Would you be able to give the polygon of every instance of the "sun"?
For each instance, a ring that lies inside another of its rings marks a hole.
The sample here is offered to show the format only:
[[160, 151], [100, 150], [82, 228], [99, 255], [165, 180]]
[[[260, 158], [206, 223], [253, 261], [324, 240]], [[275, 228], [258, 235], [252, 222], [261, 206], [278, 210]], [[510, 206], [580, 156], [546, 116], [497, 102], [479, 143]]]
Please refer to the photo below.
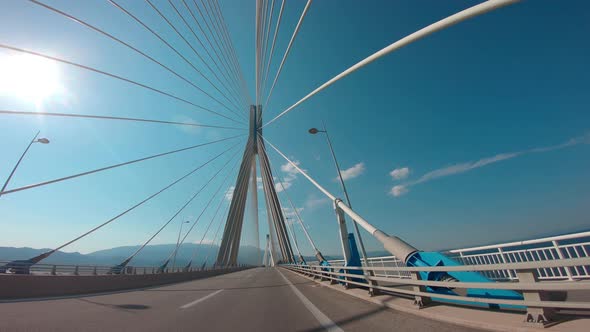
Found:
[[41, 105], [50, 98], [60, 94], [63, 90], [60, 80], [60, 75], [58, 66], [53, 61], [30, 55], [0, 55], [0, 95], [5, 96], [18, 98], [25, 101], [33, 103], [37, 106]]

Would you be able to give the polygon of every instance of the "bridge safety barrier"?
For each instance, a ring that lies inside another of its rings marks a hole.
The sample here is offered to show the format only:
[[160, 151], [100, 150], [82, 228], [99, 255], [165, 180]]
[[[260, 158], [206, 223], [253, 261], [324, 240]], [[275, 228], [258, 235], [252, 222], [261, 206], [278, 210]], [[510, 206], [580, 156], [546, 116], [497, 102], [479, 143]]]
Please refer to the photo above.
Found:
[[[415, 307], [421, 308], [433, 302], [440, 302], [498, 309], [522, 310], [526, 313], [525, 321], [534, 325], [545, 325], [551, 323], [558, 310], [590, 310], [590, 302], [574, 301], [567, 301], [567, 291], [590, 291], [590, 280], [550, 280], [544, 281], [539, 278], [539, 270], [548, 269], [575, 269], [590, 265], [590, 257], [568, 259], [527, 262], [475, 265], [412, 267], [397, 266], [393, 267], [354, 267], [286, 264], [282, 266], [293, 271], [320, 280], [328, 280], [332, 283], [339, 283], [347, 287], [358, 287], [369, 288], [367, 280], [372, 281], [371, 288], [387, 294], [413, 298]], [[427, 273], [463, 271], [474, 271], [480, 273], [501, 270], [513, 271], [516, 279], [506, 282], [468, 282], [421, 280], [420, 272]], [[501, 290], [510, 290], [522, 294], [522, 299], [475, 297], [461, 295], [468, 289]], [[456, 294], [451, 295], [432, 291], [438, 289], [453, 289]]]
[[[188, 281], [196, 279], [206, 278], [228, 273], [235, 272], [250, 268], [249, 266], [244, 266], [198, 270], [182, 270], [157, 273], [157, 268], [131, 268], [122, 274], [106, 274], [104, 267], [53, 265], [39, 266], [30, 274], [10, 274], [4, 273], [0, 274], [0, 300], [62, 296], [118, 291], [141, 288]], [[40, 267], [45, 273], [39, 272]]]

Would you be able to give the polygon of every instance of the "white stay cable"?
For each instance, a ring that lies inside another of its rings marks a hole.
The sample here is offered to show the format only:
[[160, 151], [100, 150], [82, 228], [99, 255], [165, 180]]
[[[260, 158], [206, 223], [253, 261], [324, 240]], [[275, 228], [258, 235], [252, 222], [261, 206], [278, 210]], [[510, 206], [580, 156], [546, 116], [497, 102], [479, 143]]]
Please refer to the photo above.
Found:
[[297, 35], [302, 23], [305, 16], [313, 0], [309, 0], [304, 8], [288, 45], [276, 74], [272, 85], [268, 95], [263, 105], [267, 105], [276, 84], [279, 76], [282, 70], [284, 64], [288, 56], [294, 41]]
[[265, 90], [266, 82], [268, 78], [269, 68], [272, 61], [272, 59], [276, 42], [281, 21], [285, 3], [285, 0], [283, 0], [279, 11], [277, 23], [274, 31], [272, 45], [271, 43], [271, 48], [269, 54], [269, 58], [266, 67], [264, 71], [264, 76], [263, 80], [262, 89]]
[[[300, 214], [297, 208], [296, 208], [287, 191], [287, 189], [283, 184], [283, 179], [281, 175], [277, 172], [275, 173], [279, 180], [279, 183], [290, 205], [294, 212], [299, 223], [311, 246], [316, 253], [319, 252], [319, 251], [307, 230], [304, 224]], [[262, 145], [265, 152], [268, 155], [265, 145]]]
[[270, 29], [272, 24], [274, 9], [275, 0], [272, 0], [268, 14], [268, 22], [266, 25], [266, 27], [263, 40], [264, 40], [263, 47], [262, 59], [261, 66], [262, 64], [261, 79], [262, 77], [261, 88], [263, 92], [264, 90], [264, 86], [265, 68], [264, 64], [266, 61], [268, 50], [268, 45], [270, 34]]
[[344, 203], [333, 195], [323, 187], [296, 164], [287, 157], [277, 148], [270, 142], [264, 136], [260, 135], [264, 141], [270, 145], [275, 151], [295, 168], [301, 174], [305, 177], [315, 186], [331, 200], [344, 212], [351, 217], [351, 218], [368, 232], [373, 235], [379, 230], [354, 211]]
[[232, 53], [233, 61], [234, 68], [238, 73], [243, 91], [247, 98], [249, 105], [253, 104], [250, 95], [249, 95], [247, 86], [240, 63], [229, 33], [229, 29], [226, 22], [218, 2], [217, 0], [214, 1], [215, 6], [214, 6], [218, 14], [223, 27], [222, 31], [226, 39]]
[[[192, 262], [196, 257], [196, 255], [205, 238], [209, 231], [211, 226], [216, 218], [220, 210], [220, 209], [224, 202], [227, 202], [225, 195], [222, 195], [221, 200], [218, 205], [214, 213], [214, 214], [206, 228], [201, 239], [198, 244], [198, 245], [193, 252], [193, 254], [191, 257], [190, 262]], [[226, 194], [229, 191], [231, 187], [227, 187], [229, 188], [226, 190]]]
[[261, 129], [274, 122], [299, 105], [308, 99], [336, 82], [368, 64], [382, 57], [433, 33], [451, 26], [476, 16], [481, 15], [493, 10], [518, 2], [519, 0], [489, 0], [485, 2], [474, 6], [447, 17], [415, 32], [399, 40], [368, 57], [349, 68], [320, 86], [278, 115], [261, 127]]
[[255, 36], [255, 101], [257, 106], [259, 103], [259, 64], [259, 55], [260, 51], [259, 42], [259, 32], [260, 28], [259, 24], [260, 20], [260, 0], [256, 0], [256, 6], [255, 29], [256, 29]]
[[267, 139], [263, 136], [259, 134], [260, 137], [268, 144], [282, 157], [288, 162], [301, 174], [305, 177], [315, 186], [327, 196], [330, 200], [334, 201], [337, 198], [324, 188], [312, 178], [303, 170], [295, 163], [292, 161], [287, 157]]

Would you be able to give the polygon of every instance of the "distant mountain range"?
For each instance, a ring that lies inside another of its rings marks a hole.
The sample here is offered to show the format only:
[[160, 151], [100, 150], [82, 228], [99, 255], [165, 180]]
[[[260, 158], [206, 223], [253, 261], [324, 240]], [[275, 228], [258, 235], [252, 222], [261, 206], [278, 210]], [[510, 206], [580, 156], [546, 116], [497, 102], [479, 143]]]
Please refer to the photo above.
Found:
[[[74, 264], [97, 265], [114, 265], [120, 263], [135, 252], [141, 246], [122, 246], [98, 251], [86, 254], [82, 254], [77, 252], [71, 253], [58, 251], [46, 259], [41, 263], [52, 264]], [[209, 264], [215, 261], [219, 247], [212, 245], [183, 244], [177, 254], [176, 262], [178, 266], [185, 266], [194, 255], [193, 265], [200, 265], [207, 260]], [[131, 265], [138, 266], [158, 266], [163, 263], [166, 259], [174, 250], [176, 244], [163, 244], [161, 245], [151, 245], [147, 246], [132, 260]], [[31, 258], [50, 250], [51, 249], [37, 249], [25, 247], [21, 248], [7, 247], [0, 247], [0, 261], [18, 260]], [[263, 252], [252, 246], [242, 246], [238, 257], [239, 263], [256, 265], [262, 258]]]
[[[140, 246], [123, 246], [82, 254], [77, 252], [71, 253], [58, 251], [46, 259], [41, 263], [50, 264], [108, 265], [115, 265], [120, 263], [135, 252]], [[185, 266], [194, 255], [193, 264], [197, 266], [202, 265], [206, 260], [210, 266], [216, 259], [219, 246], [204, 244], [183, 244], [177, 255], [176, 261], [178, 266]], [[174, 250], [175, 244], [162, 244], [160, 245], [148, 245], [132, 260], [130, 265], [137, 266], [160, 266]], [[31, 258], [46, 252], [52, 249], [37, 249], [26, 247], [19, 248], [11, 247], [0, 247], [0, 261], [23, 260]], [[241, 246], [237, 260], [242, 264], [259, 265], [264, 252], [252, 246]], [[367, 253], [371, 257], [386, 256], [391, 255], [383, 250]], [[341, 259], [341, 256], [324, 255], [328, 260]], [[304, 256], [304, 260], [313, 261], [317, 259], [312, 256]]]

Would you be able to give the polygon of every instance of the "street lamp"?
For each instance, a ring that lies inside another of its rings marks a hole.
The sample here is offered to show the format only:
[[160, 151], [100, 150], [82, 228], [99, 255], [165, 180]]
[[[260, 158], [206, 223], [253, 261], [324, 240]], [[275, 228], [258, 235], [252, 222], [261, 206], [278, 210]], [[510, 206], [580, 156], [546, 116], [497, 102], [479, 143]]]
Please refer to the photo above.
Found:
[[[323, 131], [316, 128], [311, 128], [307, 131], [311, 134], [314, 135], [318, 133], [324, 133], [336, 168], [338, 173], [338, 177], [343, 191], [345, 195], [345, 197], [348, 207], [352, 208], [352, 207], [348, 193], [342, 176], [340, 167], [334, 152], [332, 144], [327, 130], [324, 121], [322, 121]], [[357, 223], [353, 219], [353, 223], [355, 230], [356, 235], [358, 239], [361, 250], [361, 253], [366, 264], [368, 263], [367, 258], [366, 251], [364, 245]]]
[[191, 222], [189, 221], [181, 221], [176, 246], [176, 248], [174, 252], [174, 256], [173, 260], [172, 271], [176, 270], [175, 269], [176, 257], [178, 251], [178, 247], [182, 230], [184, 224], [189, 223]]
[[40, 131], [38, 131], [27, 147], [24, 151], [14, 167], [11, 172], [1, 189], [0, 192], [0, 197], [4, 191], [9, 183], [15, 172], [26, 154], [31, 146], [31, 145], [35, 143], [48, 144], [50, 143], [49, 139], [45, 138], [38, 138]]
[[314, 135], [318, 133], [319, 132], [324, 132], [326, 131], [321, 131], [316, 128], [311, 128], [307, 131], [311, 134], [315, 134]]

